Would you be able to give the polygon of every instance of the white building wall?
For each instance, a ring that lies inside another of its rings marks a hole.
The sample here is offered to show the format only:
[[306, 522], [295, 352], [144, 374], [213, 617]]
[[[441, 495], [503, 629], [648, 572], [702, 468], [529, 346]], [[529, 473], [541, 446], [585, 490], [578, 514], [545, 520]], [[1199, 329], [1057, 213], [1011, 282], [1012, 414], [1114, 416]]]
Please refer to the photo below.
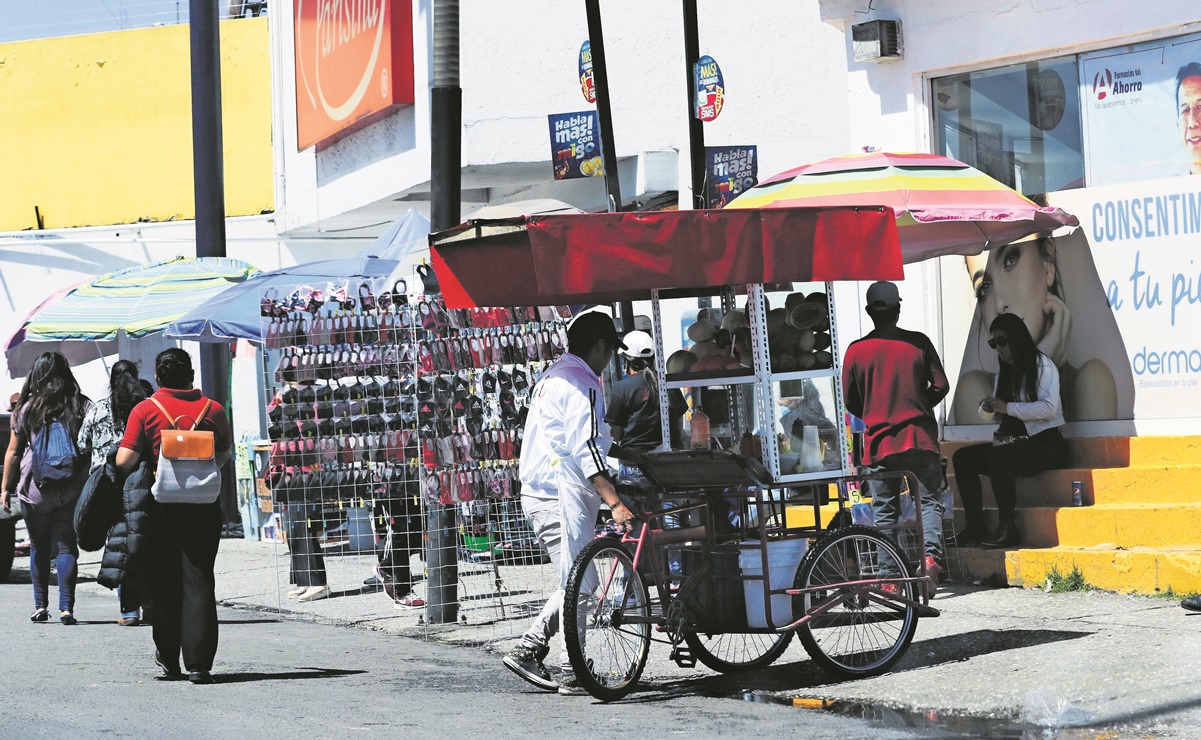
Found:
[[[701, 53], [713, 56], [721, 65], [727, 87], [727, 108], [706, 129], [707, 144], [757, 144], [760, 148], [760, 175], [769, 175], [807, 161], [837, 154], [851, 147], [843, 34], [819, 20], [817, 3], [767, 0], [743, 7], [701, 4], [699, 20]], [[506, 179], [522, 179], [504, 168], [515, 163], [544, 162], [545, 184], [535, 195], [577, 201], [580, 183], [551, 183], [547, 114], [589, 109], [578, 84], [578, 52], [588, 35], [584, 6], [544, 0], [500, 3], [484, 0], [464, 0], [461, 5], [461, 82], [463, 90], [463, 165], [470, 170], [494, 166], [493, 179], [507, 200], [532, 196], [503, 188]], [[285, 231], [322, 222], [429, 181], [430, 0], [414, 2], [416, 104], [341, 140], [323, 151], [296, 151], [294, 58], [291, 2], [272, 6], [272, 40], [275, 63], [279, 227]], [[678, 4], [612, 0], [601, 3], [613, 106], [614, 136], [618, 158], [633, 158], [644, 152], [679, 151], [679, 183], [687, 188], [687, 110], [681, 10]], [[637, 175], [623, 183], [623, 193], [634, 193]], [[604, 193], [599, 179], [592, 186]]]
[[[948, 2], [914, 0], [818, 0], [820, 18], [844, 33], [842, 57], [847, 60], [848, 115], [850, 147], [872, 146], [885, 151], [933, 151], [934, 145], [929, 99], [931, 79], [945, 75], [1091, 51], [1201, 30], [1201, 5], [1194, 0], [1158, 0], [1136, 4], [1127, 0], [959, 0]], [[902, 325], [927, 333], [939, 347], [951, 378], [957, 377], [961, 346], [942, 347], [941, 336], [940, 271], [962, 271], [962, 261], [945, 260], [906, 266], [906, 279], [900, 286], [903, 302]], [[851, 47], [851, 24], [874, 19], [900, 20], [902, 59], [855, 64]], [[862, 309], [862, 286], [844, 286], [835, 292], [840, 310], [839, 328], [844, 341], [871, 329]]]
[[883, 62], [847, 63], [852, 139], [888, 150], [928, 150], [932, 142], [928, 102], [930, 77], [1078, 53], [1198, 30], [1201, 26], [1201, 6], [1194, 0], [1157, 0], [1138, 4], [1125, 0], [1033, 0], [932, 2], [919, 0], [819, 0], [821, 18], [833, 26], [844, 30], [845, 58], [851, 59], [850, 25], [875, 18], [900, 20], [903, 58]]

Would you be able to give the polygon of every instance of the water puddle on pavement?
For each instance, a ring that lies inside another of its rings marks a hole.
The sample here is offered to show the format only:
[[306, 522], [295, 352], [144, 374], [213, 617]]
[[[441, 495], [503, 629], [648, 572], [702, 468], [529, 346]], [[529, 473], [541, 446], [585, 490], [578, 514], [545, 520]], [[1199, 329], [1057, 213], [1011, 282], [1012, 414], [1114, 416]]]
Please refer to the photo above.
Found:
[[931, 733], [943, 736], [947, 733], [969, 737], [1012, 738], [1023, 740], [1063, 739], [1068, 740], [1112, 740], [1129, 737], [1152, 738], [1156, 734], [1139, 731], [1129, 735], [1116, 728], [1072, 727], [1045, 727], [1027, 723], [1018, 718], [1005, 716], [982, 716], [904, 709], [864, 702], [781, 696], [769, 693], [747, 692], [742, 695], [746, 701], [784, 705], [812, 711], [826, 712], [876, 723], [895, 730], [913, 730], [917, 734]]

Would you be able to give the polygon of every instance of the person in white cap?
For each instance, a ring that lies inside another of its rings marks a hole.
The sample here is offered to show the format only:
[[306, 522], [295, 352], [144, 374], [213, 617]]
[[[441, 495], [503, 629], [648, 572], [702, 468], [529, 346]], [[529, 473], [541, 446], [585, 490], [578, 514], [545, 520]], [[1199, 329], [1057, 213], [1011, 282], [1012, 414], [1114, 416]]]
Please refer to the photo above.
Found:
[[[625, 358], [627, 376], [612, 386], [608, 395], [608, 405], [605, 420], [610, 426], [612, 438], [617, 450], [613, 455], [624, 460], [629, 453], [643, 453], [659, 447], [662, 441], [662, 431], [659, 408], [658, 382], [654, 372], [655, 348], [652, 336], [644, 331], [631, 331], [623, 338], [626, 348], [619, 353]], [[682, 394], [678, 390], [669, 394], [673, 423], [677, 412], [682, 416], [685, 404]]]
[[[896, 284], [882, 281], [871, 284], [866, 293], [866, 310], [876, 329], [848, 346], [843, 367], [843, 393], [847, 410], [866, 423], [863, 463], [869, 472], [910, 471], [917, 477], [920, 487], [926, 570], [936, 584], [941, 567], [942, 504], [940, 496], [943, 480], [937, 422], [934, 409], [949, 392], [949, 382], [934, 346], [925, 334], [898, 328], [901, 301]], [[877, 525], [894, 524], [900, 518], [900, 479], [866, 480]]]
[[554, 682], [542, 661], [549, 651], [549, 641], [558, 631], [564, 592], [573, 562], [584, 547], [594, 538], [597, 518], [602, 502], [610, 507], [614, 521], [624, 529], [634, 516], [619, 498], [605, 460], [611, 444], [609, 426], [605, 422], [605, 404], [600, 376], [617, 349], [626, 349], [609, 317], [596, 311], [579, 315], [568, 327], [568, 351], [541, 376], [532, 392], [520, 462], [523, 509], [560, 573], [560, 583], [517, 646], [503, 658], [504, 665], [531, 684], [566, 695], [586, 694], [571, 670], [565, 646], [560, 655], [563, 678]]

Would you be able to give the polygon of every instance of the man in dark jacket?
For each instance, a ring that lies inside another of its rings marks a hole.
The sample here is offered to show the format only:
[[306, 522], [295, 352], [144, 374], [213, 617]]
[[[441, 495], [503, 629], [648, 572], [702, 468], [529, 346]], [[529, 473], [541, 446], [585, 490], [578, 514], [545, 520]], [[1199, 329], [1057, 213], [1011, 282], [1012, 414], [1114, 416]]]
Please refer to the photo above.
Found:
[[[880, 281], [868, 287], [866, 310], [876, 329], [848, 347], [843, 367], [843, 393], [847, 410], [864, 421], [867, 427], [862, 461], [870, 472], [909, 471], [917, 477], [920, 487], [927, 574], [936, 580], [941, 567], [942, 504], [940, 494], [943, 481], [935, 406], [949, 393], [949, 383], [935, 348], [924, 334], [898, 328], [901, 299], [896, 284]], [[886, 525], [898, 522], [900, 511], [900, 479], [867, 480], [877, 525]]]

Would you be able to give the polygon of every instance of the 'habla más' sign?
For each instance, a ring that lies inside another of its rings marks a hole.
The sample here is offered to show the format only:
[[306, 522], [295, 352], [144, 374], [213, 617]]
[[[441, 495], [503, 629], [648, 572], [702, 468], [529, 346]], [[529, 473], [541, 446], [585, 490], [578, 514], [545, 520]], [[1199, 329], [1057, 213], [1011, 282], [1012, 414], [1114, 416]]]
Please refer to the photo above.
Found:
[[294, 5], [297, 129], [299, 150], [328, 142], [376, 120], [397, 108], [414, 103], [413, 31], [412, 0], [296, 0]]

